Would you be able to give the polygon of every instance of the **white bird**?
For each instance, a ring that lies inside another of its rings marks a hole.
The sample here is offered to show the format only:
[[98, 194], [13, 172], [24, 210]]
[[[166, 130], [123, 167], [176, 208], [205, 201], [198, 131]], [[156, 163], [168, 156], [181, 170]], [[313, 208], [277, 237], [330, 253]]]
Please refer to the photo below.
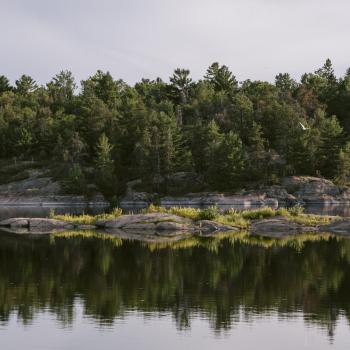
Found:
[[310, 128], [306, 128], [300, 121], [299, 123], [303, 131], [308, 130], [310, 130]]

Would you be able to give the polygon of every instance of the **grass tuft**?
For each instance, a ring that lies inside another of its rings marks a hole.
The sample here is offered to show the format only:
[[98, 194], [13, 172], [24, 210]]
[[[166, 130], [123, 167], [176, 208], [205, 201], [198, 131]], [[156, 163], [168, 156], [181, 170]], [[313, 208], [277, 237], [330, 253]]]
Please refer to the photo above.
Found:
[[49, 217], [53, 219], [59, 220], [72, 223], [78, 225], [93, 225], [99, 220], [111, 220], [116, 218], [122, 215], [122, 209], [118, 208], [114, 208], [110, 213], [106, 213], [95, 215], [84, 214], [78, 215], [65, 214], [63, 215], [55, 215], [54, 211], [50, 211]]

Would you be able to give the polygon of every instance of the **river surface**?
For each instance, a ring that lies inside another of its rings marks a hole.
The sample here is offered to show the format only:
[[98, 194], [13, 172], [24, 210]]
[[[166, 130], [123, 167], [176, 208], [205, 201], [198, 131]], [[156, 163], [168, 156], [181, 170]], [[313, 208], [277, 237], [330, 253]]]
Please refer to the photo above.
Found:
[[239, 234], [220, 238], [190, 238], [170, 244], [147, 243], [123, 240], [109, 235], [100, 238], [93, 235], [56, 234], [49, 236], [15, 235], [0, 231], [0, 350], [81, 349], [87, 350], [120, 349], [200, 349], [299, 350], [350, 349], [350, 239], [326, 236], [304, 237], [289, 241], [253, 240]]

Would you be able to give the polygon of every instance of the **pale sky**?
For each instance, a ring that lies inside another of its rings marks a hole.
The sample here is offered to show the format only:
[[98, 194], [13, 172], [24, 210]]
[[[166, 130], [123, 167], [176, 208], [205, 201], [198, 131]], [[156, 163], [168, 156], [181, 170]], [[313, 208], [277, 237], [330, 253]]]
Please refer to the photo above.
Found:
[[201, 78], [210, 64], [217, 61], [228, 66], [239, 80], [254, 79], [273, 81], [278, 72], [288, 72], [298, 79], [302, 73], [313, 71], [322, 65], [327, 57], [331, 58], [337, 75], [342, 75], [350, 65], [350, 0], [344, 0], [0, 0], [0, 74], [6, 75], [12, 82], [22, 74], [27, 74], [43, 84], [49, 81], [53, 75], [64, 69], [71, 70], [78, 82], [93, 74], [98, 69], [110, 71], [114, 78], [121, 78], [132, 85], [143, 77], [153, 79], [158, 76], [166, 80], [177, 67], [190, 69], [194, 79]]

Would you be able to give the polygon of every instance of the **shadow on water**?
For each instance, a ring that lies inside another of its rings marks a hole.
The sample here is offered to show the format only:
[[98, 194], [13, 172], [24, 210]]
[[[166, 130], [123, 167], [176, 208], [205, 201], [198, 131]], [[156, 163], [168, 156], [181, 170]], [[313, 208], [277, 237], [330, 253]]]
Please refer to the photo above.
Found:
[[229, 329], [239, 322], [247, 322], [255, 316], [264, 316], [277, 313], [281, 318], [294, 318], [296, 313], [302, 312], [305, 322], [312, 327], [323, 327], [331, 336], [341, 315], [350, 320], [350, 240], [325, 234], [304, 234], [279, 240], [275, 239], [252, 237], [244, 233], [222, 235], [216, 238], [191, 237], [173, 242], [140, 242], [121, 239], [111, 234], [102, 235], [92, 231], [79, 232], [68, 232], [46, 236], [23, 236], [0, 233], [0, 321], [5, 325], [15, 312], [23, 324], [29, 324], [46, 309], [55, 315], [63, 325], [74, 324], [74, 306], [77, 300], [83, 304], [84, 314], [98, 324], [107, 325], [135, 310], [146, 315], [172, 315], [179, 330], [191, 327], [191, 320], [198, 315], [209, 322], [212, 328], [218, 332]]

